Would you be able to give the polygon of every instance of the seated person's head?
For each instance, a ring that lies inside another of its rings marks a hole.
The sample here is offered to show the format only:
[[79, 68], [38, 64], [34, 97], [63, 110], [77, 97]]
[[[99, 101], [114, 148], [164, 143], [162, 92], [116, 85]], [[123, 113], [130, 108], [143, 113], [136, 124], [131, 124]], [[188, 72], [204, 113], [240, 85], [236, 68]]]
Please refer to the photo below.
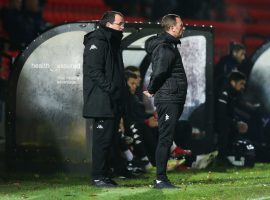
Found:
[[239, 43], [232, 42], [231, 44], [230, 42], [230, 53], [232, 57], [236, 60], [238, 64], [241, 64], [244, 60], [246, 56], [246, 51], [245, 46]]
[[126, 79], [128, 87], [129, 87], [129, 90], [131, 94], [135, 94], [137, 87], [137, 76], [134, 74], [128, 71], [126, 71], [125, 74]]
[[139, 68], [135, 66], [130, 66], [132, 65], [128, 66], [125, 68], [125, 72], [126, 71], [130, 72], [136, 75], [137, 77], [137, 86], [139, 87], [141, 83], [141, 76]]
[[246, 77], [245, 74], [244, 74], [240, 72], [232, 72], [229, 77], [229, 82], [232, 87], [238, 92], [242, 92], [245, 88], [246, 81]]

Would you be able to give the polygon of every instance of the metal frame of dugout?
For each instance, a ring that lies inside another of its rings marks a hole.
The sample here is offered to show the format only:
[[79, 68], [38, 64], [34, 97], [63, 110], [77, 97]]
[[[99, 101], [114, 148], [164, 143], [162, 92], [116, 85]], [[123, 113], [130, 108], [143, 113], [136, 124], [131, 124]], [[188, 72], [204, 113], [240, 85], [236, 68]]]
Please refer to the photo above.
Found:
[[[34, 40], [16, 59], [9, 83], [9, 91], [6, 109], [6, 153], [8, 170], [34, 170], [47, 171], [63, 169], [71, 171], [83, 171], [82, 168], [88, 171], [91, 164], [91, 131], [87, 132], [85, 128], [92, 125], [82, 118], [82, 107], [83, 103], [82, 96], [82, 71], [83, 37], [86, 33], [95, 30], [99, 23], [95, 22], [77, 22], [63, 24], [49, 29]], [[198, 153], [206, 153], [213, 149], [213, 86], [212, 82], [213, 64], [213, 27], [191, 26], [187, 25], [179, 50], [182, 56], [187, 73], [189, 86], [187, 100], [182, 120], [189, 120], [192, 126], [206, 133], [204, 137], [197, 141], [193, 141], [194, 151]], [[152, 35], [162, 31], [160, 24], [142, 23], [127, 23], [122, 41], [124, 65], [137, 65], [142, 73], [143, 78], [149, 76], [150, 61], [144, 49], [144, 41]]]

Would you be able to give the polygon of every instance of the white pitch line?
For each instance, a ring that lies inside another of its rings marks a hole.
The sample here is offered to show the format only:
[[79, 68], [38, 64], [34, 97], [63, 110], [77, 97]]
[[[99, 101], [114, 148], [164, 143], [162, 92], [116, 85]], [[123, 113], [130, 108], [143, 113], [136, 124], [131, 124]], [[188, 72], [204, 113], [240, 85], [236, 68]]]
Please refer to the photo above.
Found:
[[263, 197], [252, 199], [247, 199], [250, 200], [269, 200], [270, 198], [270, 196], [266, 196], [268, 197]]

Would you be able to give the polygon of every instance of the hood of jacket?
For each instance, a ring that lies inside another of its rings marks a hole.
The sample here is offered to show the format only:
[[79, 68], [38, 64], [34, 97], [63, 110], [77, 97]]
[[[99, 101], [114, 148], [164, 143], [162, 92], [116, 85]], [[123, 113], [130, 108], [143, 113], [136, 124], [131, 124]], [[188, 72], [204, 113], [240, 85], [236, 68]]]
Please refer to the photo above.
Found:
[[118, 46], [120, 46], [122, 37], [123, 37], [123, 32], [121, 31], [116, 30], [109, 28], [101, 26], [100, 27], [100, 28], [88, 33], [84, 36], [84, 40], [83, 44], [86, 45], [88, 41], [92, 39], [93, 38], [101, 40], [107, 41], [112, 44]]
[[181, 44], [180, 40], [174, 37], [168, 33], [167, 32], [163, 32], [163, 33], [158, 34], [155, 36], [153, 36], [146, 40], [145, 45], [146, 52], [149, 54], [153, 54], [152, 53], [156, 47], [163, 43], [172, 44], [176, 44], [174, 45]]

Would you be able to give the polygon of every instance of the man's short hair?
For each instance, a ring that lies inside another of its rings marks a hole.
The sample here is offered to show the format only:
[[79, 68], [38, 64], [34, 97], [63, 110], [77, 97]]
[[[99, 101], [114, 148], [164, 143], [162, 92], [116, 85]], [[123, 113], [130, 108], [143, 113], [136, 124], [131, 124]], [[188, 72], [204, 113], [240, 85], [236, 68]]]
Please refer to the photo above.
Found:
[[244, 73], [237, 71], [236, 72], [232, 72], [229, 76], [229, 81], [236, 81], [237, 82], [241, 80], [246, 80], [246, 75]]
[[135, 73], [135, 72], [139, 72], [140, 71], [138, 67], [130, 65], [130, 66], [125, 67], [125, 71], [129, 71]]
[[231, 41], [233, 42], [230, 42], [229, 47], [230, 54], [232, 54], [234, 51], [237, 52], [240, 50], [245, 50], [246, 49], [244, 45], [240, 43], [235, 42]]
[[129, 71], [126, 71], [125, 74], [125, 78], [127, 82], [130, 78], [132, 78], [137, 79], [137, 75]]
[[106, 23], [113, 23], [115, 19], [115, 15], [121, 15], [119, 16], [124, 17], [122, 13], [117, 11], [108, 11], [106, 12], [105, 12], [99, 22], [100, 25], [105, 26], [106, 26]]
[[169, 14], [167, 15], [166, 15], [162, 18], [161, 25], [165, 31], [167, 31], [171, 28], [170, 27], [176, 24], [176, 18], [180, 18], [180, 16], [175, 14]]

